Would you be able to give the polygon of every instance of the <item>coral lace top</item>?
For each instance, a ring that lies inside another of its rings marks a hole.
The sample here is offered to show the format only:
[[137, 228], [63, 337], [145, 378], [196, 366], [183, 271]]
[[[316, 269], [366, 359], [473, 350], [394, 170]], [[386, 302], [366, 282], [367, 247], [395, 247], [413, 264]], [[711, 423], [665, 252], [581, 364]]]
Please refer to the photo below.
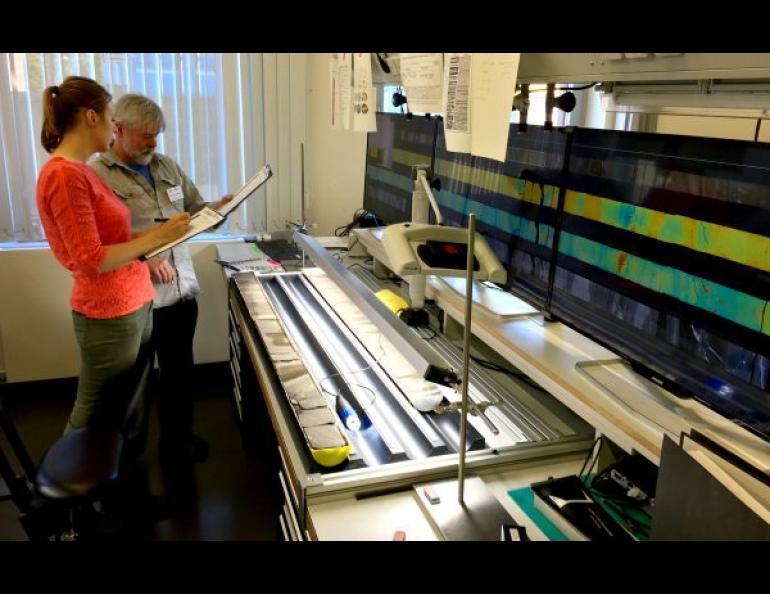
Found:
[[70, 302], [72, 309], [88, 317], [104, 319], [118, 317], [135, 311], [155, 296], [147, 264], [137, 260], [106, 273], [99, 273], [98, 268], [106, 253], [106, 246], [131, 240], [131, 215], [129, 210], [115, 195], [108, 185], [88, 165], [67, 160], [60, 157], [53, 157], [43, 166], [38, 179], [36, 197], [38, 209], [46, 237], [57, 260], [72, 273], [74, 284]]

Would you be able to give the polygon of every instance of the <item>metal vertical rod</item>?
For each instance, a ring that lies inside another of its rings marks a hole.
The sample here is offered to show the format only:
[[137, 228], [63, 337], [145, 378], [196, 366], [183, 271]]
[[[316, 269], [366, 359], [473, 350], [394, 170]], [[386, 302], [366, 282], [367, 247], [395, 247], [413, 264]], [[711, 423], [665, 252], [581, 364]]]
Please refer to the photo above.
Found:
[[[424, 175], [426, 165], [417, 165], [413, 167], [414, 184], [414, 188], [412, 196], [412, 203], [411, 222], [416, 223], [429, 223], [429, 218], [430, 204], [429, 199], [421, 182], [421, 174]], [[424, 309], [427, 280], [425, 274], [416, 274], [408, 277], [407, 281], [409, 286], [409, 302], [411, 308], [417, 310]]]
[[474, 244], [476, 225], [475, 214], [471, 213], [469, 219], [467, 249], [466, 280], [466, 296], [465, 307], [463, 353], [462, 383], [461, 416], [459, 446], [458, 484], [458, 501], [461, 506], [464, 502], [464, 484], [468, 403], [468, 386], [471, 332], [471, 320], [473, 300], [472, 296], [473, 284]]
[[304, 227], [307, 220], [306, 215], [305, 192], [305, 174], [304, 143], [300, 143], [300, 160], [301, 194], [301, 206], [300, 221], [302, 226]]

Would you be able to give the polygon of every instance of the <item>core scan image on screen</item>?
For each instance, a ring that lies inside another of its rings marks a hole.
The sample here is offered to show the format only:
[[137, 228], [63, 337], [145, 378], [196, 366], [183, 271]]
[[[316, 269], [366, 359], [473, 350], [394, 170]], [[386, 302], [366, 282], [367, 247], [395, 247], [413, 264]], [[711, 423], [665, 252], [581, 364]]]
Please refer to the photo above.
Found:
[[571, 148], [552, 299], [553, 314], [583, 329], [642, 367], [765, 438], [770, 440], [770, 399], [768, 393], [770, 327], [770, 146], [762, 143], [632, 132], [576, 129]]
[[446, 150], [442, 120], [378, 114], [378, 131], [368, 135], [365, 206], [384, 218], [387, 224], [411, 220], [412, 165], [431, 164], [434, 193], [446, 225], [466, 226], [469, 212], [476, 213], [478, 229], [509, 272], [506, 287], [556, 320], [565, 322], [628, 360], [634, 368], [679, 396], [695, 398], [758, 435], [770, 441], [770, 225], [770, 144], [753, 142], [572, 127], [547, 131], [536, 125], [521, 135], [511, 126], [505, 163]]
[[412, 167], [418, 165], [432, 166], [436, 122], [434, 118], [429, 118], [396, 114], [377, 113], [377, 131], [368, 133], [363, 207], [373, 212], [383, 220], [386, 225], [410, 221], [412, 197], [414, 186], [412, 178]]
[[517, 292], [534, 306], [542, 308], [545, 303], [556, 216], [555, 207], [564, 155], [565, 137], [561, 131], [544, 131], [543, 127], [531, 125], [526, 134], [517, 134], [517, 125], [510, 126], [506, 162], [447, 151], [442, 122], [438, 126], [434, 170], [440, 182], [440, 189], [434, 192], [446, 224], [466, 227], [468, 214], [473, 213], [477, 215], [477, 227], [508, 272], [507, 286], [516, 288]]

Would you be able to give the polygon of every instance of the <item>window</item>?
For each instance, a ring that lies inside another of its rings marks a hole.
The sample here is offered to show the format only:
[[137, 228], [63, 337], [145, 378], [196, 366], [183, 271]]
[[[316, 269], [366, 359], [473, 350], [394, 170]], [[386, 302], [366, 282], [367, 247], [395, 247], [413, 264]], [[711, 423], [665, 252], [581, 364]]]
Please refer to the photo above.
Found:
[[406, 113], [405, 106], [394, 107], [393, 102], [393, 97], [394, 93], [406, 94], [403, 87], [394, 85], [387, 85], [382, 87], [381, 97], [382, 99], [382, 111], [386, 113]]
[[[530, 84], [529, 93], [529, 98], [530, 102], [527, 117], [527, 123], [533, 125], [542, 125], [545, 123], [546, 111], [545, 107], [547, 84]], [[567, 113], [559, 109], [554, 108], [552, 114], [552, 119], [554, 126], [559, 127], [570, 125], [570, 117], [573, 112]], [[517, 110], [511, 112], [510, 123], [518, 123], [520, 119], [520, 112]], [[581, 93], [575, 93], [577, 102], [581, 100]], [[557, 97], [566, 91], [557, 91], [553, 94]]]
[[[168, 53], [139, 54], [123, 53], [52, 53], [46, 54], [0, 53], [0, 242], [40, 240], [44, 238], [35, 203], [35, 188], [39, 170], [49, 157], [40, 144], [42, 117], [42, 92], [47, 86], [59, 83], [70, 74], [94, 78], [108, 89], [115, 99], [130, 91], [149, 96], [162, 107], [167, 124], [165, 132], [158, 137], [158, 151], [175, 159], [194, 182], [206, 200], [215, 201], [226, 193], [235, 191], [269, 159], [272, 146], [283, 145], [289, 130], [266, 125], [266, 103], [272, 117], [290, 106], [289, 71], [292, 60], [288, 55], [266, 54]], [[251, 232], [266, 228], [266, 190], [261, 188], [262, 199], [248, 200], [219, 232]], [[270, 198], [279, 203], [281, 198], [272, 190]], [[263, 75], [267, 69], [276, 75], [269, 78]], [[275, 173], [278, 157], [274, 156], [272, 165]], [[284, 171], [288, 173], [289, 163], [284, 163]]]

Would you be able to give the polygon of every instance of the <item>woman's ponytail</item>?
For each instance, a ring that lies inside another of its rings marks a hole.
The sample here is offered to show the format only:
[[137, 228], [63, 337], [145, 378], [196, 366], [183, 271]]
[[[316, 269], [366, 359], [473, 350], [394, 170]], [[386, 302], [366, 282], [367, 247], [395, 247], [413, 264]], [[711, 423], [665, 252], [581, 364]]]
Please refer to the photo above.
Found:
[[45, 150], [49, 153], [53, 152], [61, 142], [62, 136], [62, 132], [57, 125], [56, 102], [59, 97], [60, 91], [58, 86], [49, 86], [44, 90], [42, 102], [43, 108], [43, 121], [41, 133], [41, 143]]
[[89, 78], [76, 76], [69, 76], [58, 86], [54, 85], [46, 88], [43, 93], [43, 122], [41, 132], [41, 144], [49, 154], [59, 146], [66, 132], [76, 124], [78, 114], [81, 109], [91, 109], [100, 114], [105, 110], [112, 97], [110, 93], [95, 81]]

